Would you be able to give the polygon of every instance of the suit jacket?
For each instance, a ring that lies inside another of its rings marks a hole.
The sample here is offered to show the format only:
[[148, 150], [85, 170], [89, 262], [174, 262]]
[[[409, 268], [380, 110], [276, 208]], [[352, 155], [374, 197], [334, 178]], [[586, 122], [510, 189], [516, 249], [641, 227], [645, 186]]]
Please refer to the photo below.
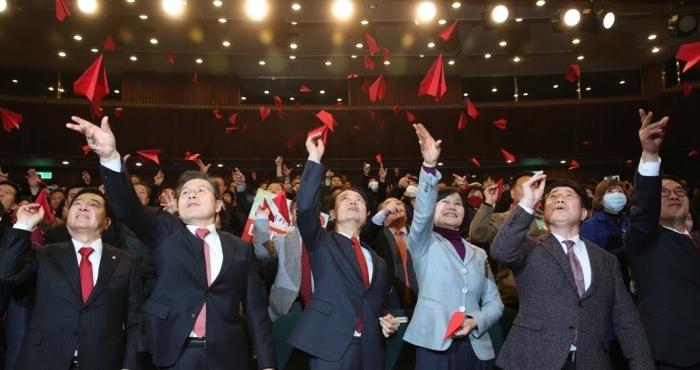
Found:
[[496, 364], [504, 369], [561, 369], [568, 355], [578, 327], [576, 370], [591, 370], [611, 369], [608, 348], [607, 326], [611, 321], [618, 340], [631, 369], [653, 369], [654, 365], [647, 338], [640, 317], [628, 292], [623, 284], [618, 262], [614, 256], [583, 238], [590, 263], [591, 271], [591, 282], [583, 297], [579, 297], [569, 260], [555, 236], [548, 232], [539, 236], [526, 235], [534, 217], [518, 206], [505, 221], [493, 242], [491, 249], [493, 257], [513, 271], [518, 288], [520, 300], [519, 311], [497, 360]]
[[373, 272], [369, 288], [365, 288], [359, 264], [351, 243], [347, 237], [334, 232], [329, 233], [321, 227], [319, 218], [320, 206], [320, 184], [325, 172], [324, 165], [311, 161], [307, 161], [301, 180], [301, 185], [297, 194], [298, 206], [298, 227], [308, 252], [311, 266], [314, 276], [315, 290], [288, 342], [293, 346], [311, 355], [327, 361], [337, 361], [342, 357], [351, 343], [357, 322], [361, 314], [363, 321], [361, 347], [363, 367], [369, 369], [381, 369], [385, 368], [386, 349], [378, 318], [389, 313], [385, 262], [366, 245], [362, 245], [370, 251], [373, 265]]
[[663, 227], [658, 224], [661, 210], [660, 194], [662, 181], [661, 176], [644, 176], [637, 174], [632, 207], [630, 211], [630, 226], [626, 234], [626, 247], [629, 253], [637, 289], [639, 310], [651, 343], [654, 359], [680, 367], [689, 367], [700, 362], [700, 273], [700, 260], [689, 237]]
[[136, 258], [105, 243], [100, 262], [97, 282], [87, 301], [83, 303], [76, 252], [72, 243], [51, 244], [43, 246], [38, 252], [31, 251], [30, 232], [19, 229], [9, 229], [0, 250], [0, 282], [8, 284], [16, 284], [27, 281], [36, 281], [37, 289], [35, 305], [20, 351], [17, 368], [27, 370], [68, 369], [72, 361], [76, 347], [79, 347], [79, 361], [81, 368], [113, 370], [140, 368], [136, 360], [141, 313], [142, 291], [139, 275], [139, 267]]
[[404, 336], [404, 340], [417, 346], [437, 351], [446, 351], [452, 343], [452, 337], [443, 340], [452, 316], [455, 312], [460, 312], [476, 320], [477, 326], [468, 336], [475, 353], [480, 360], [489, 360], [495, 358], [495, 353], [487, 330], [500, 318], [504, 309], [484, 251], [462, 239], [466, 251], [464, 260], [460, 257], [452, 243], [433, 231], [435, 209], [437, 201], [437, 183], [440, 178], [439, 171], [434, 177], [421, 169], [414, 216], [407, 242], [408, 247], [412, 255], [419, 286], [419, 294], [413, 317]]
[[127, 172], [117, 173], [102, 166], [101, 173], [107, 196], [114, 207], [119, 220], [131, 228], [150, 250], [155, 262], [159, 280], [150, 297], [143, 305], [142, 332], [140, 349], [153, 352], [153, 364], [165, 368], [176, 363], [193, 328], [196, 318], [205, 302], [207, 309], [206, 333], [208, 366], [210, 370], [228, 369], [234, 363], [243, 368], [248, 368], [250, 357], [245, 328], [247, 322], [239, 315], [239, 305], [243, 305], [252, 334], [260, 368], [277, 366], [271, 325], [262, 296], [252, 245], [232, 236], [219, 235], [223, 253], [223, 261], [220, 272], [211, 285], [207, 285], [206, 271], [201, 239], [192, 234], [178, 217], [166, 212], [156, 215], [145, 210], [136, 197]]

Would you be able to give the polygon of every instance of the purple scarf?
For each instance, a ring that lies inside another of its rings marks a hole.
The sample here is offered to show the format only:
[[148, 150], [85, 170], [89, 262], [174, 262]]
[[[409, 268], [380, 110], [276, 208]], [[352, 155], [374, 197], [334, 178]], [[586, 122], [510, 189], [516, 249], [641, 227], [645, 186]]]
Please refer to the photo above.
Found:
[[462, 241], [461, 233], [457, 230], [452, 230], [442, 227], [434, 226], [433, 231], [437, 233], [450, 242], [453, 246], [459, 255], [462, 260], [464, 260], [466, 254], [466, 250]]

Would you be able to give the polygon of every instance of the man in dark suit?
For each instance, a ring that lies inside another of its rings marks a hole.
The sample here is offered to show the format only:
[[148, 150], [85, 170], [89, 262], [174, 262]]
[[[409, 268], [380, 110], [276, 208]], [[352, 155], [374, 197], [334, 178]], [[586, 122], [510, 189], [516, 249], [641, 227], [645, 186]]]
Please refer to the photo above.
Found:
[[640, 109], [642, 124], [639, 135], [643, 150], [636, 177], [633, 204], [630, 213], [630, 226], [626, 234], [626, 248], [629, 254], [637, 289], [639, 310], [650, 342], [657, 369], [700, 369], [700, 277], [700, 244], [686, 231], [685, 222], [689, 209], [688, 193], [677, 178], [670, 176], [661, 176], [659, 152], [668, 118], [652, 123], [652, 113], [647, 114]]
[[31, 250], [30, 231], [44, 218], [44, 211], [39, 204], [22, 205], [17, 214], [17, 223], [9, 230], [0, 251], [0, 282], [14, 284], [36, 279], [37, 288], [36, 302], [20, 353], [17, 368], [25, 370], [66, 369], [98, 369], [113, 370], [138, 368], [136, 360], [142, 298], [138, 261], [129, 254], [102, 242], [101, 235], [111, 224], [109, 203], [97, 189], [83, 189], [73, 200], [69, 208], [67, 223], [73, 241], [66, 243], [45, 245], [37, 253]]
[[147, 211], [139, 201], [117, 150], [114, 136], [105, 117], [100, 128], [78, 117], [72, 117], [77, 124], [68, 123], [68, 127], [85, 135], [89, 145], [100, 158], [101, 172], [107, 196], [115, 206], [118, 219], [129, 227], [150, 249], [156, 265], [159, 280], [150, 297], [143, 306], [141, 349], [153, 353], [153, 363], [163, 369], [176, 370], [208, 369], [217, 370], [236, 368], [247, 369], [252, 361], [246, 335], [246, 322], [239, 313], [242, 305], [252, 332], [259, 368], [276, 368], [276, 359], [271, 324], [261, 292], [252, 245], [232, 236], [221, 236], [214, 227], [216, 214], [223, 206], [217, 183], [199, 171], [187, 171], [177, 180], [176, 193], [179, 218], [167, 212], [156, 215]]
[[310, 136], [305, 142], [309, 155], [301, 180], [301, 185], [297, 194], [298, 208], [298, 228], [307, 249], [314, 278], [315, 290], [289, 340], [291, 345], [311, 355], [310, 364], [312, 370], [325, 369], [344, 370], [381, 369], [385, 367], [386, 352], [383, 337], [388, 337], [398, 329], [398, 320], [391, 315], [388, 305], [388, 290], [385, 261], [365, 245], [361, 245], [358, 238], [367, 218], [367, 202], [360, 189], [343, 191], [333, 199], [331, 214], [336, 220], [336, 231], [329, 233], [322, 227], [319, 219], [320, 207], [320, 186], [325, 170], [320, 161], [325, 149], [319, 134]]
[[[608, 346], [607, 329], [611, 322], [631, 369], [652, 369], [654, 365], [648, 341], [638, 312], [624, 285], [617, 260], [614, 256], [596, 245], [579, 237], [580, 223], [588, 216], [583, 204], [587, 194], [576, 184], [568, 180], [556, 181], [545, 190], [545, 174], [538, 172], [522, 185], [523, 198], [505, 221], [491, 246], [491, 252], [495, 260], [509, 267], [513, 272], [519, 291], [520, 309], [497, 360], [496, 365], [504, 369], [612, 369], [606, 350]], [[544, 217], [548, 232], [539, 236], [527, 235], [533, 219], [533, 209], [544, 193]]]

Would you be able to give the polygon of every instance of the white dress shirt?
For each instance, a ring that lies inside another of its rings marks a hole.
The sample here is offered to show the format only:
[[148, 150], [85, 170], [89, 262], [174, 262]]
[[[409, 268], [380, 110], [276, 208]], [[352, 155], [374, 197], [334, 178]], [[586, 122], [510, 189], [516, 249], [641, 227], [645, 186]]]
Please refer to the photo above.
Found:
[[79, 266], [83, 257], [79, 252], [80, 249], [84, 247], [89, 247], [93, 248], [94, 252], [89, 255], [88, 258], [92, 265], [93, 281], [93, 286], [97, 283], [100, 262], [103, 251], [103, 244], [100, 238], [88, 244], [84, 244], [80, 242], [75, 239], [71, 239], [72, 243], [74, 247], [77, 259]]

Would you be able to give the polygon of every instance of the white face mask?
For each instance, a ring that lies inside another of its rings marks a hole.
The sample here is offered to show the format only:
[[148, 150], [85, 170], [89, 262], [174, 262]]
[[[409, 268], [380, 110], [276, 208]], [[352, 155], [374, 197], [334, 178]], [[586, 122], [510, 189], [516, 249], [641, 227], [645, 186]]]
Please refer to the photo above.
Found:
[[627, 200], [626, 196], [622, 193], [611, 193], [604, 195], [604, 208], [614, 212], [618, 212], [622, 210], [626, 204]]
[[378, 189], [378, 182], [374, 181], [370, 181], [368, 186], [370, 190], [375, 191]]

